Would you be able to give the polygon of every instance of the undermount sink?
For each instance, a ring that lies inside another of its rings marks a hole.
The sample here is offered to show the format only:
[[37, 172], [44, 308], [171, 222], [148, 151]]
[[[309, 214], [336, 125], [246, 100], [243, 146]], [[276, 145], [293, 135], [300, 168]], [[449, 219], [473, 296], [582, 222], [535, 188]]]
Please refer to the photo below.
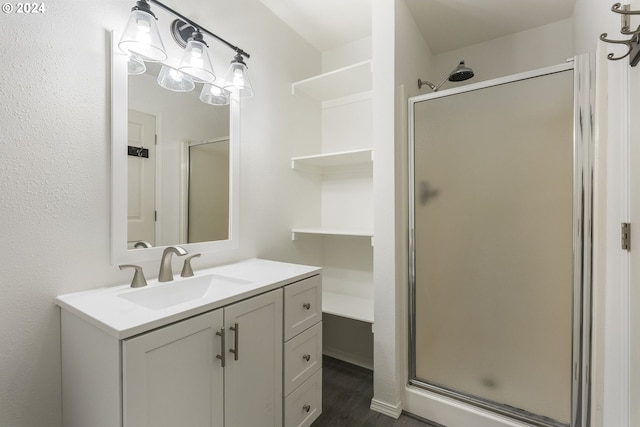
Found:
[[248, 284], [252, 282], [246, 280], [212, 274], [197, 276], [189, 278], [180, 278], [173, 281], [164, 283], [152, 284], [144, 288], [135, 289], [126, 291], [117, 295], [119, 297], [151, 310], [160, 310], [184, 303], [196, 300], [205, 296], [213, 288], [225, 286], [234, 286]]

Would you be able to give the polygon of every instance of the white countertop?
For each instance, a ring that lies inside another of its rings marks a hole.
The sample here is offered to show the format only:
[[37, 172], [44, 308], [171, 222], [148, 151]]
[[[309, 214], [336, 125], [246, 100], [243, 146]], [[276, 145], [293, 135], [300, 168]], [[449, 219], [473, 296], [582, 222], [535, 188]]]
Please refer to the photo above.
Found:
[[[84, 319], [114, 337], [120, 339], [125, 339], [141, 333], [251, 297], [321, 273], [321, 268], [310, 266], [257, 259], [252, 259], [235, 263], [196, 271], [195, 276], [212, 274], [245, 281], [241, 284], [231, 284], [212, 288], [201, 298], [157, 310], [147, 309], [118, 295], [132, 291], [130, 284], [101, 288], [58, 296], [55, 301], [60, 307]], [[182, 279], [176, 272], [174, 282], [158, 283], [157, 279], [149, 280], [146, 288], [173, 285], [178, 285]]]

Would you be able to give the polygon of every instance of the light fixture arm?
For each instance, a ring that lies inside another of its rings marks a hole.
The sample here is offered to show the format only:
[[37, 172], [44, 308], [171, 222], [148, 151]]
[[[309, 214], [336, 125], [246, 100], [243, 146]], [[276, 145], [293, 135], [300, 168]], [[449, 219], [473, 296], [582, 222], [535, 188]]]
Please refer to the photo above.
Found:
[[208, 30], [178, 12], [174, 10], [168, 6], [157, 0], [146, 0], [162, 8], [168, 12], [178, 17], [195, 28], [207, 34], [233, 50], [237, 53], [247, 58], [250, 58], [250, 54]]

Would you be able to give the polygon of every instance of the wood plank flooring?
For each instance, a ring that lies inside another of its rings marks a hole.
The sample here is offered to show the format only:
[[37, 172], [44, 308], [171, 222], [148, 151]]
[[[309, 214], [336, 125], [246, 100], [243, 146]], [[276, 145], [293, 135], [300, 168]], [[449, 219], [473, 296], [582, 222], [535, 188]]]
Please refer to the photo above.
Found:
[[437, 424], [419, 420], [403, 414], [397, 420], [369, 409], [373, 393], [373, 372], [369, 370], [327, 356], [323, 356], [323, 413], [312, 425], [312, 427], [417, 427], [444, 427]]

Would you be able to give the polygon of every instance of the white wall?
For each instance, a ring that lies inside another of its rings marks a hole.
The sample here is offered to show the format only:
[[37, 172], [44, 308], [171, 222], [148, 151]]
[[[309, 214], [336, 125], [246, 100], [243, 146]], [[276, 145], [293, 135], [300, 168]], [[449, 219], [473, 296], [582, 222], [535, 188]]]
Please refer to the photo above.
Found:
[[[573, 56], [573, 35], [572, 18], [557, 22], [452, 51], [439, 54], [433, 57], [430, 81], [436, 84], [449, 74], [461, 60], [465, 60], [466, 64], [474, 70], [475, 76], [471, 79], [461, 83], [448, 82], [443, 85], [442, 89], [468, 84], [563, 63], [569, 58]], [[428, 88], [421, 93], [428, 93]]]
[[405, 381], [406, 341], [407, 225], [407, 195], [406, 102], [407, 98], [418, 94], [417, 79], [427, 73], [431, 65], [431, 50], [422, 37], [404, 1], [373, 0], [373, 25], [372, 48], [374, 79], [373, 83], [374, 145], [375, 158], [374, 177], [374, 230], [375, 240], [374, 263], [374, 284], [375, 288], [374, 309], [375, 316], [374, 335], [374, 394], [371, 408], [391, 416], [398, 416], [402, 407], [402, 389]]
[[[133, 2], [128, 0], [62, 1], [47, 3], [44, 15], [2, 15], [0, 86], [0, 139], [0, 196], [1, 200], [0, 249], [0, 422], [3, 427], [61, 426], [61, 391], [59, 310], [54, 303], [55, 295], [129, 281], [130, 275], [109, 264], [110, 201], [110, 87], [108, 30], [124, 28]], [[248, 69], [257, 96], [243, 103], [241, 162], [241, 249], [215, 258], [204, 256], [195, 268], [257, 255], [276, 259], [304, 262], [316, 253], [314, 246], [306, 246], [305, 252], [297, 252], [288, 229], [294, 205], [305, 204], [305, 183], [295, 178], [289, 167], [289, 156], [309, 145], [319, 144], [318, 138], [306, 134], [319, 135], [318, 115], [308, 114], [308, 107], [290, 95], [290, 82], [313, 75], [320, 70], [320, 55], [296, 36], [255, 0], [215, 1], [204, 3], [195, 0], [179, 2], [178, 9], [252, 53]], [[148, 276], [156, 276], [157, 262], [144, 264]]]
[[[418, 77], [424, 80], [431, 80], [435, 57], [432, 54], [429, 46], [422, 36], [404, 0], [400, 0], [396, 2], [395, 19], [395, 77], [396, 89], [404, 85], [404, 94], [402, 98], [397, 94], [398, 107], [403, 108], [405, 102], [409, 97], [418, 95], [426, 89], [419, 90], [417, 84]], [[403, 127], [399, 122], [397, 127]]]
[[325, 51], [322, 54], [322, 72], [327, 72], [371, 59], [371, 44], [372, 40], [371, 37], [366, 37], [331, 50]]
[[574, 49], [576, 54], [595, 52], [598, 42], [599, 35], [604, 32], [609, 32], [612, 37], [618, 34], [620, 21], [620, 16], [609, 11], [613, 3], [600, 0], [576, 0], [574, 8], [573, 19]]

